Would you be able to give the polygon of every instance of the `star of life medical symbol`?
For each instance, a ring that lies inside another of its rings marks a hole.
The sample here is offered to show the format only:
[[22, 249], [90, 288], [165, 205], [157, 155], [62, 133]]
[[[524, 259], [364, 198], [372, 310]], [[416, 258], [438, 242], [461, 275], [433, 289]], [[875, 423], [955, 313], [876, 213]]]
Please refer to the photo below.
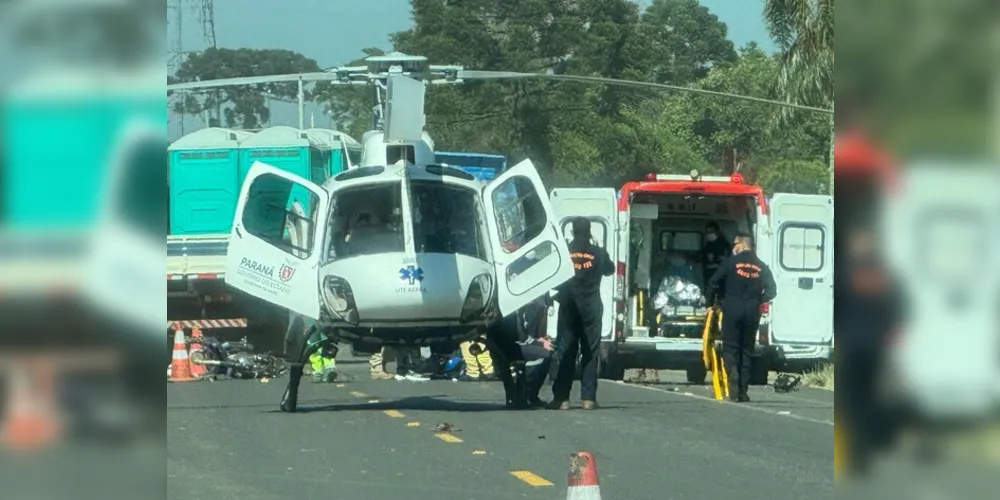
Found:
[[414, 285], [418, 281], [422, 281], [424, 277], [422, 269], [412, 265], [400, 269], [399, 272], [401, 281], [405, 282], [409, 285]]

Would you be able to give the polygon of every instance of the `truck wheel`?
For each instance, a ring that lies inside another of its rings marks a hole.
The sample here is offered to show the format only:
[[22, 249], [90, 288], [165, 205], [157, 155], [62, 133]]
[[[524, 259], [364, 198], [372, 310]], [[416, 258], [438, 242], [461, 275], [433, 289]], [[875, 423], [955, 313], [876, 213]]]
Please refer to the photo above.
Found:
[[705, 384], [707, 377], [708, 371], [703, 366], [699, 366], [694, 368], [690, 368], [686, 370], [686, 376], [688, 383], [697, 385], [701, 385]]
[[769, 376], [768, 363], [763, 359], [759, 358], [753, 360], [751, 363], [751, 376], [750, 385], [767, 385]]

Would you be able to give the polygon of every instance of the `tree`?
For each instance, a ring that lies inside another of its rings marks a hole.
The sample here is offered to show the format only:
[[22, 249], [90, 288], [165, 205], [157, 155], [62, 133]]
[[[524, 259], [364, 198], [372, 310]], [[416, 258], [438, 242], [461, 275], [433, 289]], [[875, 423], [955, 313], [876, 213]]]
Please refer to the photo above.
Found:
[[[235, 49], [210, 48], [191, 55], [180, 64], [174, 75], [168, 78], [168, 83], [178, 83], [238, 77], [290, 74], [321, 71], [316, 61], [294, 51], [279, 49], [258, 50], [245, 48]], [[175, 103], [173, 111], [180, 114], [199, 115], [206, 113], [211, 116], [210, 121], [216, 124], [225, 122], [226, 126], [248, 129], [260, 128], [270, 118], [266, 97], [288, 100], [296, 99], [298, 92], [298, 83], [290, 82], [224, 87], [197, 93], [187, 92], [183, 99]]]
[[[769, 124], [778, 111], [773, 105], [749, 101], [734, 100], [696, 94], [685, 94], [682, 101], [685, 105], [683, 113], [689, 117], [694, 134], [703, 142], [706, 159], [725, 172], [732, 172], [735, 166], [757, 152], [768, 138], [766, 134]], [[779, 72], [778, 63], [752, 42], [740, 50], [738, 58], [735, 62], [713, 67], [705, 77], [697, 82], [696, 86], [708, 90], [765, 98], [775, 98], [773, 83]]]
[[[359, 139], [366, 131], [370, 130], [373, 118], [373, 112], [372, 89], [365, 87], [334, 85], [324, 82], [317, 82], [310, 95], [318, 102], [325, 103], [324, 111], [330, 114], [337, 125], [338, 130]], [[384, 55], [385, 51], [376, 47], [361, 49], [364, 56], [346, 64], [346, 66], [363, 66], [367, 57]]]
[[649, 45], [645, 62], [649, 77], [653, 82], [685, 85], [705, 77], [711, 68], [737, 61], [738, 56], [733, 44], [727, 37], [727, 26], [696, 0], [654, 0], [643, 14], [640, 29], [641, 38]]
[[748, 179], [762, 187], [767, 194], [778, 193], [820, 194], [829, 192], [829, 183], [828, 168], [824, 162], [796, 159], [789, 159], [779, 161], [762, 168]]
[[834, 92], [834, 0], [765, 0], [764, 19], [769, 32], [778, 45], [782, 61], [782, 68], [779, 87], [785, 100], [799, 104], [825, 108], [832, 108]]

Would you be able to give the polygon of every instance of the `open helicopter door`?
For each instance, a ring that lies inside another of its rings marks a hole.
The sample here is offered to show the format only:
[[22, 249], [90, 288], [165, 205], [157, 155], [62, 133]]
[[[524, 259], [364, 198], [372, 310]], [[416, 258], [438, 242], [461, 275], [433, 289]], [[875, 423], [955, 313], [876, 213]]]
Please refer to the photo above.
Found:
[[823, 195], [806, 195], [778, 193], [770, 201], [770, 220], [772, 230], [772, 271], [777, 287], [777, 295], [770, 311], [772, 335], [775, 342], [820, 345], [828, 345], [833, 339], [833, 231], [834, 209], [832, 197]]
[[483, 187], [483, 197], [486, 214], [488, 233], [496, 272], [498, 304], [501, 314], [506, 316], [572, 278], [574, 274], [567, 244], [558, 230], [556, 217], [538, 173], [530, 160], [524, 160]]
[[[225, 280], [227, 284], [258, 298], [314, 319], [320, 316], [320, 303], [318, 270], [323, 254], [323, 244], [327, 225], [323, 223], [329, 207], [329, 194], [322, 188], [300, 177], [261, 162], [255, 162], [251, 167], [243, 184], [235, 213], [227, 254]], [[297, 231], [289, 231], [288, 227], [294, 227]], [[302, 217], [303, 212], [312, 216]]]
[[[616, 190], [612, 188], [556, 188], [549, 194], [558, 226], [564, 239], [569, 242], [572, 238], [572, 219], [578, 216], [587, 217], [591, 222], [591, 232], [594, 243], [598, 246], [607, 250], [612, 261], [617, 262], [618, 245], [617, 216], [617, 201]], [[615, 321], [614, 292], [616, 284], [617, 274], [613, 274], [602, 279], [600, 287], [601, 300], [604, 305], [601, 334], [602, 339], [611, 340]], [[556, 337], [556, 321], [549, 321], [548, 328], [551, 337]], [[553, 316], [557, 315], [558, 309], [554, 309]], [[553, 306], [558, 308], [558, 303]]]

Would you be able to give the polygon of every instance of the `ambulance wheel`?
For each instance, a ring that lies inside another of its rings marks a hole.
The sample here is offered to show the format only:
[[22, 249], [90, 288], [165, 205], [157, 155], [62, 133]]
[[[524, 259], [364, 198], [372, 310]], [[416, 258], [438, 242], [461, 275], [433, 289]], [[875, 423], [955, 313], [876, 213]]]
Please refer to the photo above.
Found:
[[687, 382], [691, 384], [697, 385], [701, 385], [705, 384], [707, 378], [708, 372], [703, 366], [699, 366], [692, 368], [687, 368], [686, 373]]

